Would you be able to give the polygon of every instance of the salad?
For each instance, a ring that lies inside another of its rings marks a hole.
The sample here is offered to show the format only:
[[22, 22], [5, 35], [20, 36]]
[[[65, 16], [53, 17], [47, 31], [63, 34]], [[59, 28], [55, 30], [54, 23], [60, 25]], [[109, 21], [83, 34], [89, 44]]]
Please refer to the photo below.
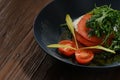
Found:
[[62, 40], [56, 44], [50, 44], [46, 47], [53, 48], [57, 48], [58, 52], [63, 55], [71, 58], [72, 55], [72, 57], [74, 56], [75, 61], [79, 63], [79, 64], [90, 65], [103, 65], [110, 64], [116, 61], [119, 62], [120, 62], [120, 55], [118, 54], [118, 50], [120, 50], [120, 35], [119, 37], [120, 31], [120, 11], [113, 9], [110, 6], [106, 5], [102, 5], [104, 6], [96, 7], [94, 9], [87, 13], [74, 20], [72, 20], [69, 14], [67, 14], [65, 19], [67, 28], [67, 31], [68, 29], [70, 33], [68, 33], [68, 35], [72, 35], [72, 38]]

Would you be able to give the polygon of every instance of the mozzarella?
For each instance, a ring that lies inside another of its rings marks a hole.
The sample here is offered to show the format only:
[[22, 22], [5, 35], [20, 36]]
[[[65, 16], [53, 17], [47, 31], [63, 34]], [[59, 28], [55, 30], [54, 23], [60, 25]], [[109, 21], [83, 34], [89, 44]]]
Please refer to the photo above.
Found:
[[81, 20], [83, 16], [80, 16], [80, 17], [74, 20], [73, 19], [73, 24], [76, 31], [78, 31], [78, 24], [80, 20]]

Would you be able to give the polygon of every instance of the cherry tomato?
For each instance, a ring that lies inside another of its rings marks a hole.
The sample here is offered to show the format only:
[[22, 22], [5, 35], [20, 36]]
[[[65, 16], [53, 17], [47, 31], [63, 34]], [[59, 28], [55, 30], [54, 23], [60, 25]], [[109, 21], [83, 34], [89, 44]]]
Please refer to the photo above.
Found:
[[86, 64], [90, 62], [91, 62], [91, 61], [94, 57], [94, 53], [90, 50], [88, 50], [84, 49], [84, 50], [79, 49], [75, 51], [75, 58], [78, 63], [82, 64]]
[[[75, 52], [75, 50], [74, 49], [66, 48], [58, 48], [58, 51], [62, 54], [66, 56], [70, 56], [74, 54]], [[75, 42], [74, 42], [70, 40], [63, 40], [58, 43], [60, 44], [67, 45], [72, 47], [75, 48], [76, 47]]]

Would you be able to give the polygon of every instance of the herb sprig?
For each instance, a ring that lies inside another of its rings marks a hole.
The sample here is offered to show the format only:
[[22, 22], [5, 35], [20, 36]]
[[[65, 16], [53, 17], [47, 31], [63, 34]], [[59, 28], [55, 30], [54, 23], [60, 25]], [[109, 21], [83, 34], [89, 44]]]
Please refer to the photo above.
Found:
[[91, 15], [92, 13], [92, 18], [91, 16], [90, 20], [87, 21], [87, 27], [91, 28], [90, 32], [89, 30], [89, 35], [91, 36], [96, 35], [98, 37], [102, 37], [103, 35], [106, 36], [103, 42], [104, 45], [105, 43], [107, 48], [108, 45], [106, 44], [107, 42], [107, 40], [112, 34], [114, 37], [112, 41], [112, 44], [108, 47], [115, 50], [120, 49], [120, 11], [112, 9], [110, 6], [106, 5], [103, 6], [97, 7], [90, 12]]

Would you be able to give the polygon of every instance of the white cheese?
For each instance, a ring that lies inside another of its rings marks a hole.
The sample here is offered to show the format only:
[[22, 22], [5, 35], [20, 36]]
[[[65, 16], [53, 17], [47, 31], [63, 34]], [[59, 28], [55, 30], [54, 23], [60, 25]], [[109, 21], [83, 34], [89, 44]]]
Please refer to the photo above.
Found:
[[78, 31], [78, 24], [80, 20], [81, 20], [83, 16], [80, 16], [80, 17], [74, 20], [73, 23], [75, 30]]
[[113, 29], [114, 31], [118, 32], [117, 26], [114, 26]]

